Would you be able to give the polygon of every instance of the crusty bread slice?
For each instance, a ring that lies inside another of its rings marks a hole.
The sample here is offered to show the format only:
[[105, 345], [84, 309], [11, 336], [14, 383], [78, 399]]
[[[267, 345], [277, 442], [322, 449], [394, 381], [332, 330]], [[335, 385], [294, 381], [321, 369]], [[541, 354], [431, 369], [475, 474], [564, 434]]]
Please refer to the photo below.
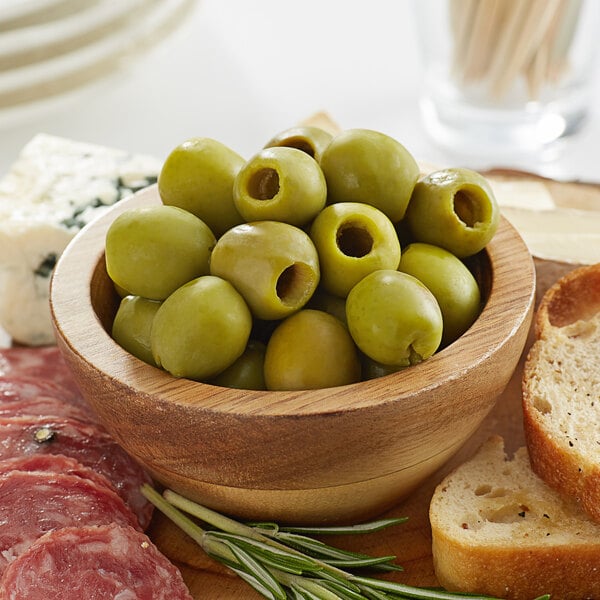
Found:
[[434, 568], [441, 585], [448, 590], [479, 593], [514, 600], [530, 600], [548, 592], [554, 600], [600, 599], [600, 525], [588, 518], [574, 499], [563, 496], [549, 487], [531, 470], [526, 448], [521, 448], [511, 460], [505, 455], [503, 438], [493, 435], [474, 457], [450, 473], [436, 488], [430, 506]]
[[544, 295], [538, 309], [535, 322], [536, 340], [529, 352], [523, 374], [523, 411], [525, 435], [533, 470], [552, 487], [579, 500], [584, 510], [600, 523], [600, 264], [578, 268], [560, 279]]

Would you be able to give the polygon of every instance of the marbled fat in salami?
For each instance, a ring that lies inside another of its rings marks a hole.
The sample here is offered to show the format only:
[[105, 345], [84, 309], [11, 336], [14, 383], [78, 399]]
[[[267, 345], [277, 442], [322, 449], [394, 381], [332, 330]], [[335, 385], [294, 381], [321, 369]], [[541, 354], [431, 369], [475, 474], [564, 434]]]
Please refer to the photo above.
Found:
[[73, 458], [58, 454], [32, 454], [1, 460], [0, 461], [0, 476], [11, 471], [44, 472], [73, 475], [93, 482], [100, 486], [105, 486], [115, 493], [118, 493], [113, 485], [105, 476], [82, 464]]
[[137, 462], [121, 448], [107, 432], [97, 425], [83, 423], [75, 419], [46, 417], [23, 416], [0, 418], [0, 460], [10, 458], [35, 454], [60, 454], [71, 457], [108, 478], [128, 505], [138, 517], [140, 526], [144, 529], [148, 526], [152, 515], [152, 504], [145, 499], [140, 490], [142, 483], [151, 483], [151, 478]]
[[0, 417], [23, 416], [28, 415], [37, 416], [67, 417], [79, 420], [85, 423], [95, 422], [86, 412], [74, 405], [53, 397], [39, 395], [38, 397], [19, 400], [15, 399], [8, 401], [4, 400], [0, 396]]
[[137, 527], [137, 519], [126, 505], [121, 497], [107, 487], [73, 475], [44, 472], [11, 471], [0, 476], [0, 563], [0, 574], [9, 563], [25, 551], [36, 540], [47, 532], [70, 526], [85, 525], [96, 525], [116, 523]]
[[76, 394], [80, 393], [74, 378], [57, 346], [38, 347], [34, 348], [17, 346], [0, 350], [0, 377], [25, 376], [54, 382]]
[[[41, 395], [48, 396], [61, 399], [67, 402], [76, 401], [80, 396], [80, 394], [53, 381], [48, 379], [40, 379], [39, 377], [24, 375], [18, 375], [14, 373], [0, 375], [0, 401], [7, 401], [28, 399], [35, 398]], [[4, 351], [0, 351], [0, 364], [2, 363]]]
[[147, 536], [129, 527], [110, 525], [95, 527], [66, 528], [49, 533], [39, 539], [6, 569], [0, 588], [0, 600], [63, 600], [67, 597], [90, 600], [193, 600], [178, 570], [165, 556], [160, 553]]
[[[78, 390], [66, 388], [59, 383], [46, 379], [40, 379], [32, 376], [11, 374], [13, 375], [8, 375], [0, 376], [0, 404], [16, 401], [22, 401], [36, 399], [40, 397], [50, 397], [62, 401], [67, 405], [72, 406], [77, 408], [86, 415], [87, 420], [98, 421], [97, 415], [86, 401]], [[0, 363], [2, 355], [0, 351]]]

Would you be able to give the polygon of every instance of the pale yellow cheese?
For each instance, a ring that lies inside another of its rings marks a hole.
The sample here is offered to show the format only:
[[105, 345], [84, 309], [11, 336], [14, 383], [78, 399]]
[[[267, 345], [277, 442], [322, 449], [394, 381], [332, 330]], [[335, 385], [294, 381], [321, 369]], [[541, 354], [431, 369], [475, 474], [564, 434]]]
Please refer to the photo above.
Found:
[[503, 206], [502, 213], [517, 230], [523, 238], [533, 256], [542, 259], [581, 264], [592, 264], [600, 262], [600, 212], [571, 209], [535, 210]]

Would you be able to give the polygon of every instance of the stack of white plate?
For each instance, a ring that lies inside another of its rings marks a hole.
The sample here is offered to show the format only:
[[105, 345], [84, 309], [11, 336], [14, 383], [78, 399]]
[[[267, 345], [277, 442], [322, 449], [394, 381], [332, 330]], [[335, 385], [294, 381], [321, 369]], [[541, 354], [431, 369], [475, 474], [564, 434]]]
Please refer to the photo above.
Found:
[[146, 49], [173, 29], [182, 19], [195, 0], [0, 0], [0, 123], [10, 122], [23, 112], [52, 101], [114, 71], [123, 60]]

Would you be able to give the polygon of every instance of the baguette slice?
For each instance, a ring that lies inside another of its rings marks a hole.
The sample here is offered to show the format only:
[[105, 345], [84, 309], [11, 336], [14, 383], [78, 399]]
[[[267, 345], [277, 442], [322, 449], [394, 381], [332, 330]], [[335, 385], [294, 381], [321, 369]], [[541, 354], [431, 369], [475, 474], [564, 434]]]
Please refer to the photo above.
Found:
[[535, 326], [536, 339], [526, 360], [523, 376], [523, 406], [524, 428], [533, 470], [550, 486], [577, 499], [592, 518], [600, 523], [600, 263], [594, 265], [577, 268], [561, 278], [544, 295], [536, 313]]
[[588, 518], [575, 500], [561, 495], [548, 486], [531, 471], [526, 448], [520, 448], [511, 460], [505, 455], [503, 438], [494, 435], [481, 448], [477, 454], [446, 477], [435, 490], [430, 507], [434, 567], [439, 583], [448, 590], [484, 594], [514, 600], [530, 600], [548, 592], [554, 600], [600, 599], [600, 525]]

